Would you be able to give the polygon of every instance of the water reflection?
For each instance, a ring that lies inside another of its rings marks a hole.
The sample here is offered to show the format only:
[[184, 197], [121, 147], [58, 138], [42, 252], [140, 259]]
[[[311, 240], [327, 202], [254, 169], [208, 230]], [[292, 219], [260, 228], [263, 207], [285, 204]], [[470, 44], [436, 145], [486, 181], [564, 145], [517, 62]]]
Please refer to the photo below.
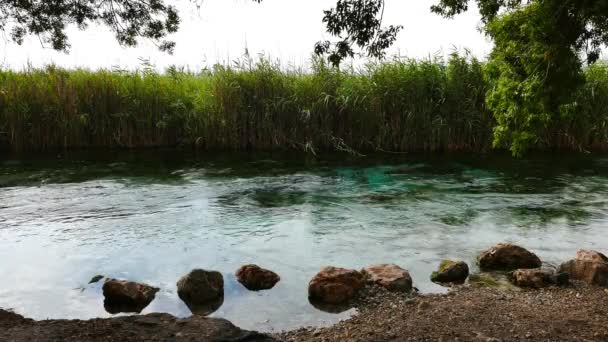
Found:
[[350, 310], [351, 314], [356, 312], [356, 311], [351, 303], [331, 304], [309, 298], [309, 302], [312, 306], [321, 311], [333, 314], [337, 314], [346, 312]]
[[[86, 285], [94, 273], [151, 284], [162, 288], [143, 313], [160, 311], [188, 317], [192, 312], [177, 296], [175, 281], [194, 268], [218, 269], [225, 274], [225, 295], [221, 302], [199, 310], [204, 314], [228, 319], [245, 328], [276, 330], [311, 325], [324, 325], [352, 315], [353, 309], [336, 314], [323, 313], [308, 302], [307, 283], [322, 266], [330, 265], [358, 269], [366, 265], [388, 262], [400, 264], [409, 270], [416, 286], [423, 292], [446, 291], [428, 278], [442, 259], [466, 260], [472, 267], [477, 253], [500, 241], [516, 242], [537, 253], [544, 260], [555, 263], [570, 258], [578, 248], [604, 249], [608, 242], [608, 158], [562, 156], [522, 159], [486, 157], [423, 157], [411, 156], [374, 158], [322, 157], [224, 154], [215, 156], [140, 151], [124, 155], [90, 153], [65, 157], [0, 160], [0, 260], [12, 260], [1, 267], [0, 307], [11, 307], [25, 315], [38, 319], [106, 317], [99, 285]], [[248, 263], [263, 264], [281, 275], [282, 280], [271, 291], [251, 292], [235, 280], [231, 272]], [[84, 286], [86, 291], [72, 290]]]
[[192, 313], [192, 314], [200, 316], [207, 316], [215, 312], [223, 305], [224, 301], [224, 295], [204, 303], [185, 303], [188, 307]]

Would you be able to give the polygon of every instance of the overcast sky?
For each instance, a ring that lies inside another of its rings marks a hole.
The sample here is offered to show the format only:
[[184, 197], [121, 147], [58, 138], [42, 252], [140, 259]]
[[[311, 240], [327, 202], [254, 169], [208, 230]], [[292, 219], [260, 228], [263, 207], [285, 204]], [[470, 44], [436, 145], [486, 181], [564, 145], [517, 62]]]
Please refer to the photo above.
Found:
[[[37, 37], [30, 38], [21, 46], [5, 41], [0, 42], [1, 50], [0, 61], [4, 66], [20, 69], [28, 63], [38, 67], [51, 63], [67, 67], [108, 68], [112, 67], [135, 68], [141, 63], [140, 58], [148, 59], [161, 70], [170, 65], [186, 66], [193, 70], [214, 64], [229, 62], [242, 55], [246, 47], [253, 56], [262, 53], [273, 58], [279, 58], [284, 65], [307, 66], [315, 41], [332, 38], [325, 34], [321, 21], [323, 9], [328, 9], [335, 4], [335, 0], [264, 0], [261, 5], [248, 0], [205, 0], [199, 10], [186, 0], [173, 1], [180, 11], [182, 22], [179, 32], [172, 37], [177, 43], [174, 55], [159, 52], [151, 42], [144, 42], [135, 48], [123, 48], [117, 44], [111, 32], [104, 27], [92, 26], [84, 32], [71, 27], [69, 34], [71, 45], [70, 53], [66, 54], [41, 47]], [[400, 24], [405, 27], [389, 54], [418, 58], [422, 58], [438, 54], [446, 55], [455, 48], [468, 48], [478, 57], [484, 58], [491, 48], [491, 43], [478, 31], [479, 17], [475, 9], [450, 21], [429, 12], [429, 8], [436, 0], [386, 0], [385, 24]]]

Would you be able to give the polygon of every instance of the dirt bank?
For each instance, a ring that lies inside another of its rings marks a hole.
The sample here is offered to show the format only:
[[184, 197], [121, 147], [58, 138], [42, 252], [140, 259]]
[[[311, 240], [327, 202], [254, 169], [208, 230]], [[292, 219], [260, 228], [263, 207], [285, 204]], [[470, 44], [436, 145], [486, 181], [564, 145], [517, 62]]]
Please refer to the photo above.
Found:
[[412, 299], [377, 288], [367, 288], [358, 303], [360, 314], [353, 318], [328, 328], [298, 330], [269, 336], [236, 328], [226, 320], [198, 318], [179, 319], [166, 314], [155, 314], [83, 321], [63, 320], [33, 321], [0, 309], [0, 341], [218, 341], [270, 341], [274, 338], [287, 341], [555, 341], [608, 341], [608, 293], [602, 288], [577, 283], [573, 287], [509, 291], [484, 288], [463, 287], [446, 295], [423, 295]]

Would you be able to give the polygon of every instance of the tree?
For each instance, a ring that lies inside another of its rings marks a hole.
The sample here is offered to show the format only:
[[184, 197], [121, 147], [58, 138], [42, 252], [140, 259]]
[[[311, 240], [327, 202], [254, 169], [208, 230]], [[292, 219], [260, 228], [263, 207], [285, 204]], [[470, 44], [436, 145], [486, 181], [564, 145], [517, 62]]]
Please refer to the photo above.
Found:
[[[118, 42], [124, 46], [131, 47], [136, 46], [141, 39], [149, 39], [156, 43], [161, 51], [172, 52], [176, 43], [166, 39], [167, 35], [174, 33], [178, 30], [180, 22], [179, 15], [173, 6], [166, 4], [167, 0], [0, 0], [0, 31], [9, 32], [11, 39], [21, 45], [27, 35], [34, 35], [38, 37], [43, 45], [49, 46], [55, 50], [68, 51], [70, 46], [65, 27], [70, 24], [75, 24], [81, 29], [85, 29], [90, 23], [97, 23], [109, 27], [114, 33]], [[199, 6], [202, 0], [187, 0]], [[258, 3], [263, 0], [251, 0]]]
[[[9, 31], [11, 39], [20, 45], [28, 35], [38, 36], [42, 43], [56, 50], [68, 51], [70, 45], [65, 31], [68, 24], [75, 24], [82, 30], [92, 23], [104, 24], [114, 32], [119, 43], [124, 46], [136, 46], [141, 38], [152, 39], [162, 50], [171, 52], [175, 46], [175, 42], [165, 39], [168, 34], [176, 32], [180, 22], [179, 15], [174, 7], [166, 4], [165, 0], [6, 0], [0, 2], [0, 31]], [[328, 41], [318, 42], [315, 47], [315, 52], [320, 55], [327, 55], [330, 62], [337, 67], [344, 58], [355, 56], [354, 46], [365, 49], [367, 56], [382, 57], [385, 49], [393, 44], [401, 26], [381, 27], [384, 5], [384, 0], [338, 0], [335, 8], [325, 11], [323, 19], [327, 26], [327, 31], [341, 40], [334, 43]], [[202, 0], [189, 0], [199, 6]], [[251, 0], [259, 4], [263, 0]]]
[[[495, 46], [489, 58], [488, 69], [492, 86], [487, 95], [487, 103], [496, 120], [494, 132], [494, 145], [498, 147], [508, 147], [514, 155], [521, 155], [534, 146], [549, 145], [551, 140], [560, 138], [546, 134], [554, 123], [558, 122], [561, 116], [567, 115], [574, 105], [573, 96], [584, 83], [582, 67], [585, 61], [590, 65], [599, 59], [602, 46], [608, 45], [608, 0], [476, 0], [484, 24], [485, 32], [493, 39]], [[469, 0], [440, 0], [439, 4], [432, 7], [432, 11], [450, 17], [468, 10]]]
[[380, 58], [385, 56], [384, 51], [394, 43], [397, 35], [403, 26], [391, 26], [383, 29], [382, 24], [385, 4], [384, 0], [338, 0], [334, 8], [324, 11], [323, 21], [326, 25], [328, 33], [340, 39], [336, 42], [324, 41], [318, 42], [315, 46], [315, 54], [320, 55], [326, 55], [330, 63], [337, 67], [345, 58], [352, 57], [356, 54], [354, 48], [356, 46], [365, 51], [367, 56]]
[[171, 52], [175, 46], [174, 42], [164, 39], [168, 34], [176, 32], [179, 26], [179, 15], [173, 6], [166, 5], [164, 0], [2, 0], [0, 4], [0, 30], [9, 32], [11, 37], [16, 43], [21, 44], [27, 35], [37, 35], [42, 43], [58, 50], [68, 51], [70, 45], [65, 31], [68, 24], [75, 24], [82, 30], [92, 23], [98, 23], [106, 25], [114, 32], [119, 43], [125, 46], [136, 46], [140, 38], [147, 38], [157, 43], [160, 49]]
[[[584, 83], [582, 72], [583, 58], [589, 65], [599, 59], [602, 46], [608, 45], [608, 1], [604, 0], [439, 0], [436, 5], [431, 6], [431, 11], [448, 18], [467, 11], [473, 2], [477, 5], [485, 32], [496, 43], [487, 65], [489, 80], [492, 86], [486, 97], [486, 101], [496, 120], [494, 132], [494, 146], [509, 148], [514, 155], [521, 155], [534, 146], [550, 145], [551, 139], [560, 139], [547, 134], [560, 117], [572, 112], [574, 94]], [[328, 33], [340, 39], [334, 43], [327, 41], [316, 43], [315, 52], [320, 55], [327, 55], [330, 62], [337, 66], [344, 58], [355, 56], [354, 45], [364, 50], [368, 56], [383, 57], [385, 49], [393, 44], [402, 26], [381, 27], [384, 0], [338, 0], [336, 7], [325, 12], [324, 19]]]

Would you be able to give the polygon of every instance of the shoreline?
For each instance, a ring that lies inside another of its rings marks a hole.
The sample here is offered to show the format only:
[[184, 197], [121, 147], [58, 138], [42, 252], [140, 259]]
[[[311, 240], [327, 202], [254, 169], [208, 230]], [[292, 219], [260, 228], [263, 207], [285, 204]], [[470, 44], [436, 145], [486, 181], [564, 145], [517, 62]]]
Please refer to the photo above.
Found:
[[328, 327], [316, 328], [303, 328], [271, 335], [239, 329], [226, 320], [217, 318], [191, 317], [182, 319], [161, 313], [86, 320], [51, 320], [35, 321], [7, 311], [0, 310], [0, 338], [10, 341], [44, 341], [51, 340], [74, 341], [165, 341], [169, 340], [224, 341], [432, 341], [440, 340], [477, 341], [608, 341], [608, 291], [604, 288], [574, 281], [570, 287], [551, 287], [540, 289], [522, 289], [508, 290], [467, 285], [455, 287], [446, 294], [427, 294], [409, 297], [376, 286], [366, 287], [354, 303], [359, 312], [352, 317]]

